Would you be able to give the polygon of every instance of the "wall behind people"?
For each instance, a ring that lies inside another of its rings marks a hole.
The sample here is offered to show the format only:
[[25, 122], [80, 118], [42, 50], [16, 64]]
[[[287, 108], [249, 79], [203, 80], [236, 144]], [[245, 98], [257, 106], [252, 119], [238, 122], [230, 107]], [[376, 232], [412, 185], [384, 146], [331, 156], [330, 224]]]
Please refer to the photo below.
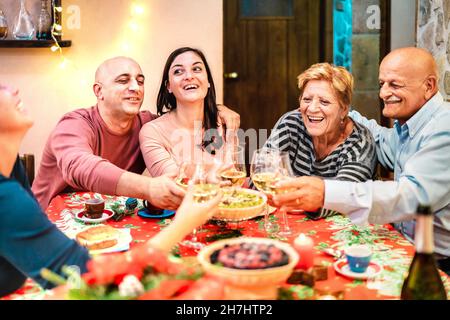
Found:
[[[38, 166], [43, 148], [48, 136], [60, 117], [65, 113], [74, 109], [94, 105], [96, 100], [92, 90], [95, 69], [104, 60], [115, 55], [126, 55], [134, 58], [140, 63], [146, 78], [146, 92], [143, 108], [155, 111], [156, 96], [165, 60], [171, 51], [182, 46], [191, 46], [200, 48], [207, 56], [215, 80], [219, 103], [223, 100], [222, 63], [222, 0], [166, 0], [162, 1], [102, 0], [63, 0], [63, 17], [64, 39], [72, 39], [72, 46], [63, 50], [65, 57], [70, 61], [64, 69], [60, 68], [61, 60], [57, 53], [52, 53], [49, 48], [17, 49], [0, 48], [0, 82], [8, 83], [20, 89], [22, 100], [35, 120], [35, 124], [24, 139], [21, 152], [35, 153]], [[8, 15], [14, 15], [18, 12], [19, 0], [2, 0], [0, 6], [6, 13], [11, 33], [15, 20]], [[27, 0], [27, 6], [36, 23], [40, 0]], [[132, 13], [132, 2], [140, 3], [145, 11], [141, 16]], [[79, 29], [76, 29], [76, 13], [66, 11], [70, 9], [79, 9], [80, 14]], [[136, 25], [130, 26], [131, 21]], [[132, 29], [137, 26], [136, 32]]]
[[399, 1], [391, 1], [391, 8], [392, 12], [391, 17], [391, 50], [403, 47], [415, 46], [416, 44], [415, 38], [416, 16], [416, 0], [403, 0]]

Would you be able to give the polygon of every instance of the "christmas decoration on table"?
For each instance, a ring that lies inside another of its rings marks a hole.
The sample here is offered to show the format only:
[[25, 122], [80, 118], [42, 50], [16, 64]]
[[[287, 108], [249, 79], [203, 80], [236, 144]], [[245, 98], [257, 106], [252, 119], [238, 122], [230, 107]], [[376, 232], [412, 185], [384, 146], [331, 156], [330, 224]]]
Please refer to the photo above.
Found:
[[206, 223], [209, 225], [217, 227], [212, 234], [205, 237], [205, 241], [208, 242], [213, 242], [219, 240], [239, 237], [243, 235], [242, 230], [243, 232], [243, 228], [230, 228], [229, 223], [230, 222], [223, 221], [221, 220], [211, 219]]
[[125, 203], [125, 205], [120, 204], [122, 203], [116, 202], [112, 204], [111, 203], [110, 209], [114, 212], [114, 216], [111, 218], [115, 221], [120, 221], [125, 217], [133, 215], [136, 211], [137, 205], [138, 207], [138, 203], [137, 199], [133, 198], [128, 198]]
[[158, 300], [177, 299], [187, 300], [208, 299], [215, 300], [224, 298], [224, 285], [223, 280], [210, 276], [205, 276], [202, 270], [199, 266], [188, 265], [181, 262], [176, 262], [164, 253], [156, 249], [144, 245], [124, 254], [111, 254], [97, 257], [87, 263], [88, 272], [82, 275], [77, 274], [69, 267], [64, 267], [61, 271], [68, 276], [68, 280], [46, 269], [41, 272], [42, 276], [53, 283], [66, 286], [64, 298], [74, 300], [126, 300], [137, 299], [141, 300], [154, 299]]

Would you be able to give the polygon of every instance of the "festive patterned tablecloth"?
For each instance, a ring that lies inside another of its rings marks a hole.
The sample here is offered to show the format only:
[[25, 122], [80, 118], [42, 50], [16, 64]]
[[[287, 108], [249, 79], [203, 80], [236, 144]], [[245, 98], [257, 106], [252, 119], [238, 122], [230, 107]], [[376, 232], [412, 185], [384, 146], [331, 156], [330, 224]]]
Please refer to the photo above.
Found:
[[[403, 281], [414, 253], [414, 247], [398, 232], [389, 225], [361, 227], [352, 224], [348, 218], [338, 215], [317, 221], [310, 220], [304, 214], [288, 214], [288, 222], [294, 234], [287, 238], [273, 237], [292, 244], [295, 238], [302, 233], [312, 238], [315, 245], [315, 256], [314, 265], [328, 266], [328, 280], [316, 281], [315, 287], [323, 291], [340, 292], [343, 299], [398, 299]], [[320, 250], [329, 247], [340, 249], [347, 245], [359, 243], [369, 245], [374, 252], [372, 260], [382, 266], [382, 272], [372, 279], [364, 280], [357, 280], [348, 278], [337, 273], [333, 266], [335, 259]], [[106, 210], [115, 204], [125, 204], [126, 197], [114, 197], [91, 193], [71, 193], [58, 196], [51, 203], [47, 211], [49, 218], [65, 233], [73, 233], [86, 227], [85, 224], [74, 219], [73, 214], [83, 208], [85, 200], [92, 197], [103, 197], [106, 201]], [[254, 219], [242, 222], [230, 224], [213, 222], [206, 224], [198, 231], [197, 235], [202, 242], [207, 243], [221, 238], [237, 236], [241, 234], [254, 237], [266, 237], [263, 216]], [[110, 218], [104, 223], [117, 228], [129, 228], [132, 238], [131, 247], [146, 241], [163, 228], [170, 224], [171, 219], [162, 219], [142, 218], [135, 213], [117, 222]], [[47, 292], [29, 279], [24, 286], [13, 294], [2, 299], [42, 299]], [[311, 287], [303, 285], [287, 285], [283, 286], [283, 298], [308, 299], [313, 296], [314, 291]], [[195, 256], [195, 251], [182, 245], [178, 245], [173, 249], [173, 254], [181, 256]], [[283, 221], [281, 213], [276, 211], [269, 218], [279, 227]], [[448, 276], [441, 274], [449, 297], [450, 297], [450, 282]], [[140, 200], [138, 208], [142, 207]]]

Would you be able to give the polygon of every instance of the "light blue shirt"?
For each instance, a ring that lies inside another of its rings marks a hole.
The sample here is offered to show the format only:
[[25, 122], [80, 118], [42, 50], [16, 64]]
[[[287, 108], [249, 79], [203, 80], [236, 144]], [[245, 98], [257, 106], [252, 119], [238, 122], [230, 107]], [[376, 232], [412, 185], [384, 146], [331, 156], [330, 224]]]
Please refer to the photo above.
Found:
[[368, 127], [375, 139], [378, 159], [382, 165], [394, 171], [394, 181], [369, 181], [362, 183], [325, 180], [325, 208], [335, 210], [348, 215], [353, 222], [359, 224], [372, 223], [376, 224], [395, 223], [396, 228], [412, 242], [414, 238], [415, 225], [414, 214], [419, 203], [429, 203], [435, 212], [434, 225], [435, 251], [438, 255], [450, 257], [450, 103], [444, 101], [441, 94], [437, 93], [412, 117], [402, 125], [396, 120], [393, 128], [386, 128], [379, 125], [373, 120], [366, 119], [357, 112], [353, 111], [349, 114], [353, 119]]

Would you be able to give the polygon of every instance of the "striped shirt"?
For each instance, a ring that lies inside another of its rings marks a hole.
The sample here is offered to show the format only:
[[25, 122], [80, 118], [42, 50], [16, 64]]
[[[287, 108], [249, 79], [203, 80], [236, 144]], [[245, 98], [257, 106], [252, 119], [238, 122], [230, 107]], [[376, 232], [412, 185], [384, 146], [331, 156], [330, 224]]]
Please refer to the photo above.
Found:
[[[375, 173], [376, 161], [376, 157], [375, 142], [369, 130], [361, 124], [354, 122], [354, 127], [352, 132], [343, 143], [322, 160], [317, 160], [315, 154], [313, 142], [304, 124], [301, 114], [298, 110], [293, 110], [283, 115], [276, 124], [270, 136], [266, 142], [264, 148], [272, 148], [288, 152], [293, 171], [296, 176], [318, 176], [331, 179], [361, 182], [372, 179]], [[320, 218], [331, 215], [331, 212], [317, 212], [309, 215], [312, 218]]]

